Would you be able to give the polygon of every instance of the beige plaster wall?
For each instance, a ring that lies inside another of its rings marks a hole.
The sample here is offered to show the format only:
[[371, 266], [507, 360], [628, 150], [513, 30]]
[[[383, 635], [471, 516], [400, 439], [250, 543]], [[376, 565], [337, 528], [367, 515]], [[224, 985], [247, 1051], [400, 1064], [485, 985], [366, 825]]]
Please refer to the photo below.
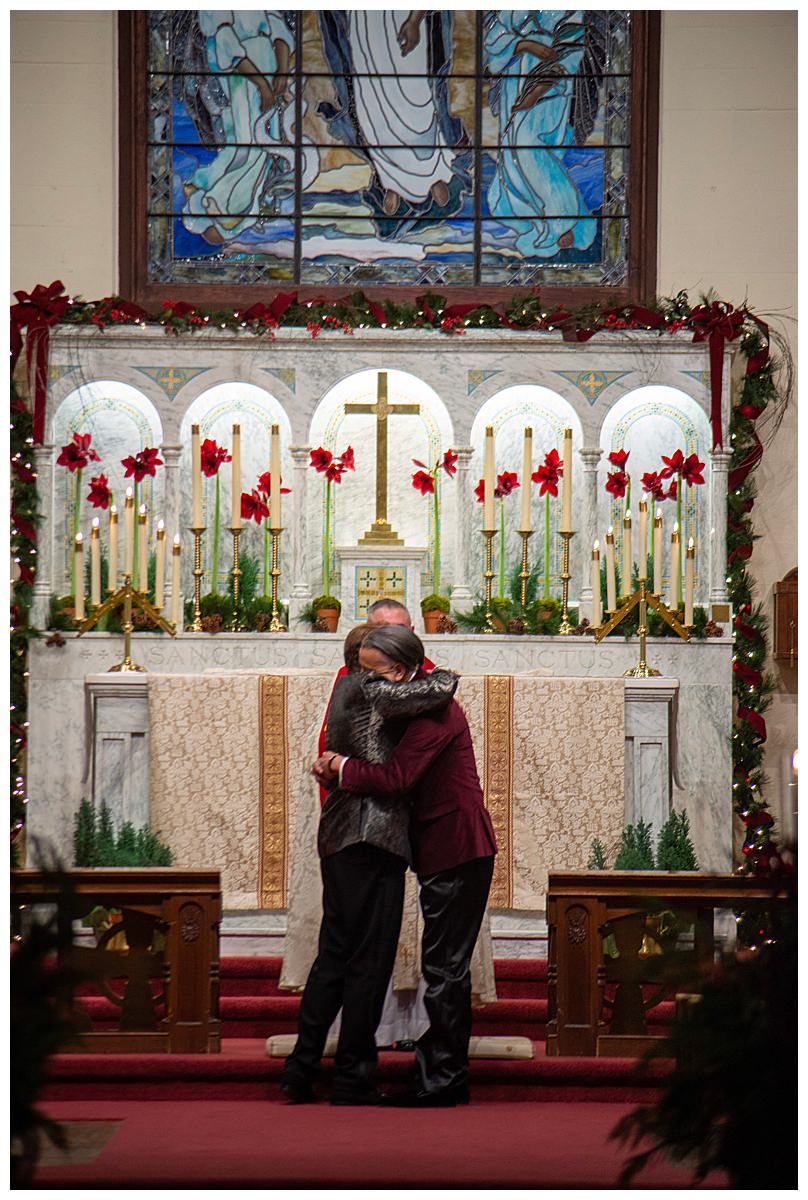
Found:
[[[796, 344], [796, 12], [726, 10], [663, 13], [658, 291], [669, 295], [684, 287], [693, 299], [709, 288], [738, 305], [746, 298], [755, 312], [777, 314], [772, 320]], [[11, 287], [25, 288], [60, 276], [70, 292], [93, 298], [114, 292], [117, 282], [116, 15], [115, 11], [19, 11], [11, 14], [12, 184]], [[754, 521], [760, 535], [751, 564], [760, 597], [771, 612], [773, 584], [796, 564], [796, 399], [757, 473], [759, 492]], [[796, 672], [777, 666], [778, 693], [769, 717], [769, 799], [776, 808], [781, 760], [796, 744]]]

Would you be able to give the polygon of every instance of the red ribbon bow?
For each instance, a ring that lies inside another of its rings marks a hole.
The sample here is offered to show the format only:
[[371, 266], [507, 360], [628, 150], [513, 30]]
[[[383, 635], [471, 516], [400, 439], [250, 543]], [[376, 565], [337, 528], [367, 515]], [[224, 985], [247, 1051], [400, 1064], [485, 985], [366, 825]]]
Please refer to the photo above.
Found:
[[[61, 319], [70, 304], [69, 296], [64, 295], [64, 286], [61, 281], [55, 280], [47, 287], [38, 284], [30, 294], [20, 291], [15, 292], [16, 304], [12, 305], [10, 312], [11, 324], [11, 370], [15, 367], [23, 345], [22, 330], [27, 327], [26, 360], [29, 382], [33, 384], [34, 407], [33, 437], [35, 442], [42, 443], [44, 439], [49, 329]], [[32, 377], [32, 359], [35, 365]]]
[[713, 301], [711, 305], [701, 305], [694, 309], [691, 315], [691, 326], [694, 331], [693, 342], [709, 342], [711, 382], [711, 421], [713, 437], [713, 449], [723, 446], [721, 422], [721, 406], [723, 375], [723, 354], [725, 341], [733, 341], [741, 334], [745, 318], [745, 312], [718, 301]]

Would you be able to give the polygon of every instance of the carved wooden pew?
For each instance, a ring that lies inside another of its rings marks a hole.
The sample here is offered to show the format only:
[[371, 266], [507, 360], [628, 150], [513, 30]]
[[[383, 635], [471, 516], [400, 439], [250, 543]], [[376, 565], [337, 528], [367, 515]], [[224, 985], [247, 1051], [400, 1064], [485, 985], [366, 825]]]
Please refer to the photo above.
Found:
[[770, 887], [749, 876], [687, 872], [626, 871], [550, 872], [547, 897], [547, 917], [549, 937], [547, 1055], [635, 1056], [660, 1039], [648, 1033], [647, 1010], [678, 991], [695, 991], [714, 963], [714, 910], [772, 900]]
[[[213, 1053], [220, 1051], [219, 990], [219, 924], [221, 920], [221, 892], [219, 871], [148, 868], [98, 868], [66, 870], [57, 876], [40, 870], [20, 869], [11, 872], [12, 913], [24, 906], [55, 905], [69, 963], [95, 982], [80, 989], [82, 996], [66, 996], [83, 1026], [78, 1051], [114, 1053], [122, 1052]], [[74, 921], [88, 918], [93, 912], [102, 918], [95, 947], [74, 939]], [[93, 1029], [93, 1016], [100, 1016], [105, 1026], [117, 1022], [117, 1028]], [[113, 921], [105, 916], [113, 910]]]

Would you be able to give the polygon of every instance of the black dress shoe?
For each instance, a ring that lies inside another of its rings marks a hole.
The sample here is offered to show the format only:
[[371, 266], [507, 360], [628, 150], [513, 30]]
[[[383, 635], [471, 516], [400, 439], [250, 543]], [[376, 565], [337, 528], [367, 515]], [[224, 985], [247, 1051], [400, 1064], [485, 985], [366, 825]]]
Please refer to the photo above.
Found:
[[281, 1090], [284, 1094], [288, 1104], [300, 1104], [315, 1103], [317, 1098], [310, 1083], [296, 1078], [286, 1078], [281, 1081]]
[[385, 1106], [413, 1108], [446, 1108], [469, 1104], [469, 1094], [468, 1087], [464, 1084], [433, 1091], [413, 1091], [385, 1096], [383, 1102]]

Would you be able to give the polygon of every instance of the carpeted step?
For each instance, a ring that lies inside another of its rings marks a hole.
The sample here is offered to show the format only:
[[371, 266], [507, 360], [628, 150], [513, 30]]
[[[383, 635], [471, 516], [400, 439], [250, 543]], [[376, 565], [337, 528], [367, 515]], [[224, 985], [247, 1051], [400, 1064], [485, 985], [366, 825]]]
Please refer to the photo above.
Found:
[[[133, 1054], [59, 1054], [49, 1060], [48, 1075], [41, 1100], [76, 1100], [277, 1099], [283, 1060], [267, 1057], [263, 1039], [224, 1039], [221, 1054], [201, 1055]], [[470, 1065], [470, 1080], [474, 1099], [490, 1101], [532, 1100], [536, 1101], [589, 1100], [637, 1103], [654, 1099], [671, 1066], [658, 1061], [640, 1078], [635, 1059], [546, 1057], [544, 1042], [536, 1042], [533, 1060], [473, 1060]], [[380, 1052], [378, 1077], [381, 1088], [406, 1085], [412, 1065], [413, 1054]], [[323, 1092], [329, 1091], [333, 1064], [326, 1060], [323, 1069]]]

